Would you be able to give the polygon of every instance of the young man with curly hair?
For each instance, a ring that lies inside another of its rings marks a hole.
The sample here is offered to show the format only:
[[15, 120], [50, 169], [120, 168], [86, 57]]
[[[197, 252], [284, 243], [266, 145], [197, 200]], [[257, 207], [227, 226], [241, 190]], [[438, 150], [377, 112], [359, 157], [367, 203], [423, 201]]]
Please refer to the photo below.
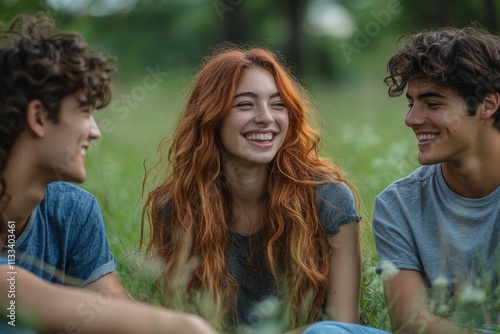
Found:
[[109, 250], [101, 213], [97, 201], [87, 192], [67, 182], [81, 183], [86, 180], [85, 154], [91, 142], [101, 136], [92, 112], [107, 105], [111, 95], [109, 84], [110, 74], [115, 70], [110, 58], [101, 53], [89, 51], [85, 42], [78, 34], [68, 33], [50, 34], [52, 22], [49, 18], [20, 16], [10, 24], [7, 42], [0, 50], [0, 119], [1, 143], [0, 147], [1, 165], [1, 214], [3, 225], [13, 221], [14, 228], [16, 259], [18, 265], [49, 281], [83, 286], [96, 291], [107, 289], [116, 297], [129, 298], [113, 272], [117, 264]]
[[[209, 326], [197, 316], [176, 313], [131, 301], [114, 273], [116, 263], [109, 249], [101, 213], [97, 202], [93, 195], [67, 182], [82, 183], [86, 178], [86, 152], [91, 142], [101, 136], [93, 115], [94, 110], [105, 107], [110, 100], [110, 75], [114, 70], [112, 59], [99, 52], [90, 51], [81, 36], [75, 33], [51, 33], [53, 22], [49, 17], [21, 15], [15, 18], [6, 32], [7, 40], [0, 48], [0, 226], [2, 251], [0, 255], [0, 303], [2, 307], [0, 329], [2, 333], [23, 332], [16, 324], [16, 314], [32, 317], [32, 328], [42, 331], [101, 333], [213, 333]], [[85, 287], [85, 289], [66, 287], [60, 284]]]
[[418, 161], [423, 165], [406, 178], [394, 182], [377, 197], [374, 210], [373, 225], [377, 250], [382, 261], [376, 270], [380, 273], [394, 265], [397, 269], [394, 276], [385, 280], [384, 291], [393, 329], [399, 333], [461, 333], [492, 332], [499, 329], [500, 315], [498, 308], [499, 297], [500, 219], [500, 38], [478, 27], [468, 27], [463, 29], [447, 28], [423, 32], [410, 36], [388, 63], [389, 76], [384, 80], [388, 84], [390, 97], [405, 94], [410, 106], [404, 123], [415, 133], [418, 144]]

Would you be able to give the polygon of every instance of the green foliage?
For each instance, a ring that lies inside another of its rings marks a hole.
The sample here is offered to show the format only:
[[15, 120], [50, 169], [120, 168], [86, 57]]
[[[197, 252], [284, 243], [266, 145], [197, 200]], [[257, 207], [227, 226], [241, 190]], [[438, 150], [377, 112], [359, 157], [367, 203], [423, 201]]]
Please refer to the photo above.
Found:
[[[396, 35], [449, 24], [462, 26], [474, 20], [498, 31], [500, 24], [493, 13], [498, 4], [490, 0], [465, 0], [461, 2], [425, 0], [420, 1], [404, 0], [385, 0], [327, 1], [321, 0], [295, 1], [279, 0], [275, 1], [253, 0], [193, 0], [189, 1], [173, 0], [127, 0], [131, 5], [120, 11], [109, 11], [107, 15], [91, 16], [96, 7], [103, 8], [108, 3], [119, 3], [97, 0], [0, 0], [0, 20], [7, 21], [19, 13], [48, 12], [57, 18], [60, 28], [78, 31], [84, 35], [93, 46], [97, 46], [118, 57], [118, 64], [125, 79], [136, 78], [146, 66], [158, 65], [167, 70], [189, 69], [199, 64], [202, 55], [206, 54], [208, 48], [226, 40], [269, 46], [284, 52], [289, 60], [295, 63], [301, 72], [307, 71], [325, 79], [341, 82], [371, 69], [364, 66], [367, 62], [362, 60], [394, 45]], [[354, 29], [348, 37], [340, 38], [312, 29], [308, 15], [310, 8], [318, 3], [339, 5], [347, 12]], [[294, 3], [300, 15], [294, 16], [290, 8]], [[73, 11], [64, 9], [64, 3], [80, 9]], [[493, 12], [486, 7], [488, 1], [493, 4]], [[355, 67], [347, 66], [358, 59]], [[56, 10], [52, 4], [59, 4], [60, 9]]]

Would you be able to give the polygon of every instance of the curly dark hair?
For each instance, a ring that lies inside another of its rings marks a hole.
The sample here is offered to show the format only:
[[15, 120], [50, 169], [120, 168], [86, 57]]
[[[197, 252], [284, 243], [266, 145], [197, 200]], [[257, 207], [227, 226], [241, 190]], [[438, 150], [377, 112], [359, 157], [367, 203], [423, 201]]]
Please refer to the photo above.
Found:
[[[393, 97], [401, 95], [411, 79], [422, 79], [427, 80], [439, 86], [452, 89], [465, 100], [470, 115], [475, 115], [478, 104], [483, 101], [488, 93], [500, 92], [500, 40], [499, 36], [489, 32], [475, 23], [462, 29], [450, 27], [434, 30], [425, 30], [417, 34], [402, 36], [399, 41], [402, 45], [397, 52], [388, 62], [387, 69], [389, 74], [384, 80], [388, 87], [388, 94]], [[500, 109], [493, 114], [494, 127], [500, 131]]]
[[28, 15], [22, 14], [15, 17], [5, 30], [0, 31], [1, 44], [0, 49], [0, 218], [2, 209], [8, 200], [6, 192], [6, 184], [3, 174], [6, 167], [9, 155], [15, 141], [25, 126], [26, 120], [26, 110], [30, 101], [37, 99], [41, 101], [54, 122], [58, 122], [61, 101], [64, 97], [82, 89], [85, 96], [84, 104], [96, 109], [104, 108], [109, 102], [111, 97], [110, 76], [115, 70], [113, 63], [114, 58], [99, 52], [89, 50], [86, 43], [79, 34], [70, 32], [52, 33], [54, 25], [54, 19], [44, 15]]

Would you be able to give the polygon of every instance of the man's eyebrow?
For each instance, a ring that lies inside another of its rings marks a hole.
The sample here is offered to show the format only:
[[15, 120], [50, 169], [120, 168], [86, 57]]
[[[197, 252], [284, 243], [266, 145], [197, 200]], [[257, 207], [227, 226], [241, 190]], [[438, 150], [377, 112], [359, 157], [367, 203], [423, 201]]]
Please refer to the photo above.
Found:
[[[236, 94], [234, 98], [236, 98], [244, 96], [255, 98], [259, 96], [255, 93], [251, 92], [241, 92], [243, 93]], [[278, 91], [270, 96], [270, 98], [280, 97], [280, 93]]]
[[[423, 93], [417, 96], [417, 99], [422, 99], [432, 97], [441, 98], [445, 98], [445, 96], [440, 93], [436, 92], [426, 92], [428, 93]], [[413, 99], [413, 97], [411, 97], [407, 91], [406, 94], [405, 94], [408, 99]]]

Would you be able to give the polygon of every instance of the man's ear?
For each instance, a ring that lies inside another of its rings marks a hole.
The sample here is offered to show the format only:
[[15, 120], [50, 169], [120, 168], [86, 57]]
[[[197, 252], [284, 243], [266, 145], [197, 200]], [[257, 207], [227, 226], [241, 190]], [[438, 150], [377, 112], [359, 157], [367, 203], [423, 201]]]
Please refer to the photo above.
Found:
[[29, 102], [26, 112], [26, 125], [29, 130], [37, 137], [42, 137], [45, 135], [47, 122], [50, 121], [48, 117], [48, 113], [41, 101], [36, 99]]
[[500, 105], [500, 95], [498, 92], [494, 92], [486, 95], [485, 99], [483, 102], [484, 106], [481, 111], [481, 118], [488, 118], [492, 116], [498, 109]]

